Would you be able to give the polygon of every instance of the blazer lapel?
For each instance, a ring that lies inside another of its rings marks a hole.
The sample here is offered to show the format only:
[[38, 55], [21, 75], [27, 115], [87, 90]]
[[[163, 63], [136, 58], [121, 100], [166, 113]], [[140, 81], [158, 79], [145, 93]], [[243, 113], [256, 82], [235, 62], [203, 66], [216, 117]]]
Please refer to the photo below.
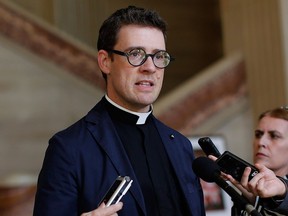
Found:
[[[156, 119], [155, 120], [156, 126], [158, 129], [159, 133], [164, 145], [173, 168], [179, 181], [180, 185], [181, 188], [186, 198], [188, 203], [191, 203], [191, 200], [193, 200], [193, 193], [194, 187], [192, 183], [193, 170], [192, 169], [192, 158], [193, 160], [192, 145], [187, 147], [187, 151], [190, 151], [189, 148], [191, 147], [191, 158], [188, 156], [183, 154], [183, 149], [179, 146], [183, 140], [179, 137], [178, 138], [179, 134], [175, 134], [174, 131], [164, 125]], [[193, 212], [193, 209], [189, 205], [191, 213]]]
[[94, 122], [88, 126], [88, 128], [96, 140], [107, 154], [113, 164], [119, 175], [128, 175], [133, 179], [133, 183], [130, 191], [141, 208], [143, 212], [146, 212], [145, 207], [144, 199], [138, 182], [128, 157], [123, 146], [110, 117], [107, 112], [103, 109], [94, 109], [87, 116], [88, 121]]

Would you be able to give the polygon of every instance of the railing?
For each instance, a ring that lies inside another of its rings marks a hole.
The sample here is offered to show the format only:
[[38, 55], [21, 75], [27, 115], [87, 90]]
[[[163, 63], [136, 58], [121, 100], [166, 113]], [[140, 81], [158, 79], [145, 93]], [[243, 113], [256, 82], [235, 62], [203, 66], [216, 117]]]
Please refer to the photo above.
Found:
[[105, 84], [100, 71], [97, 65], [97, 60], [95, 51], [65, 34], [65, 33], [55, 29], [51, 26], [26, 13], [15, 5], [2, 2], [0, 0], [0, 33], [16, 43], [22, 45], [35, 54], [47, 59], [70, 72], [71, 73], [102, 89], [104, 88]]
[[155, 104], [154, 114], [160, 118], [163, 122], [185, 134], [190, 134], [190, 131], [197, 127], [214, 115], [216, 115], [224, 109], [229, 107], [239, 99], [247, 96], [247, 89], [245, 75], [245, 69], [242, 55], [236, 52], [235, 54], [225, 57], [201, 72], [198, 76], [192, 78], [186, 82], [169, 94], [164, 97]]
[[35, 176], [32, 176], [20, 174], [18, 175], [12, 175], [4, 179], [0, 179], [0, 216], [12, 216], [16, 215], [21, 216], [25, 216], [32, 215], [34, 202], [34, 198], [36, 190], [36, 180]]

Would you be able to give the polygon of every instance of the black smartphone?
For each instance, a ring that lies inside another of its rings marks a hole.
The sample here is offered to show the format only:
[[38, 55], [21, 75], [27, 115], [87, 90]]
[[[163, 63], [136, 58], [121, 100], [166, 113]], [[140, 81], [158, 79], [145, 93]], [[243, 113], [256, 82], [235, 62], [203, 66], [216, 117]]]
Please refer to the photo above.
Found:
[[118, 176], [115, 180], [113, 184], [112, 184], [99, 204], [99, 205], [103, 202], [104, 202], [106, 206], [110, 206], [110, 205], [118, 203], [121, 199], [126, 193], [129, 189], [130, 188], [133, 181], [129, 176]]
[[198, 140], [198, 143], [202, 149], [204, 153], [208, 156], [208, 155], [212, 155], [218, 158], [219, 156], [220, 158], [221, 154], [217, 148], [209, 137], [203, 137]]
[[228, 151], [225, 151], [216, 161], [216, 162], [219, 166], [222, 172], [229, 174], [235, 179], [240, 182], [245, 168], [247, 167], [251, 167], [251, 171], [249, 177], [249, 181], [259, 172], [257, 168], [251, 164], [245, 161], [232, 153]]

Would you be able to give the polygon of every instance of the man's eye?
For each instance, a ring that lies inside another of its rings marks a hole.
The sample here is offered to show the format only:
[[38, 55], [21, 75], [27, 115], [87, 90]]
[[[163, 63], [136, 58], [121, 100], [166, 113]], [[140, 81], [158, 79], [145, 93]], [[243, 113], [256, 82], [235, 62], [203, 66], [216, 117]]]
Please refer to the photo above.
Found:
[[168, 59], [169, 61], [170, 57], [169, 54], [166, 52], [161, 51], [159, 52], [154, 56], [158, 59]]
[[129, 53], [129, 56], [134, 58], [138, 58], [142, 56], [140, 52], [138, 51], [133, 51]]
[[134, 53], [130, 53], [130, 56], [136, 57], [140, 55], [139, 52], [132, 52]]
[[154, 56], [158, 59], [164, 59], [165, 57], [166, 56], [159, 54], [161, 55], [158, 55]]

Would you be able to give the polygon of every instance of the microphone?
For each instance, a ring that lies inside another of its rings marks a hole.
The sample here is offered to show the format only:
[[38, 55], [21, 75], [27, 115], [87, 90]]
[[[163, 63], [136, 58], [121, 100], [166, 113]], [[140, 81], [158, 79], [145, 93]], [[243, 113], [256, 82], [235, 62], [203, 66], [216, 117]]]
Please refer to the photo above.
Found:
[[241, 209], [245, 209], [247, 213], [248, 213], [252, 216], [261, 216], [262, 214], [257, 211], [248, 201], [247, 199], [242, 196], [231, 186], [224, 180], [221, 178], [220, 173], [221, 175], [220, 167], [212, 160], [207, 157], [199, 157], [194, 160], [194, 161], [192, 165], [193, 170], [196, 174], [198, 176], [202, 179], [207, 182], [214, 182], [224, 190], [231, 198], [235, 205], [240, 207]]

